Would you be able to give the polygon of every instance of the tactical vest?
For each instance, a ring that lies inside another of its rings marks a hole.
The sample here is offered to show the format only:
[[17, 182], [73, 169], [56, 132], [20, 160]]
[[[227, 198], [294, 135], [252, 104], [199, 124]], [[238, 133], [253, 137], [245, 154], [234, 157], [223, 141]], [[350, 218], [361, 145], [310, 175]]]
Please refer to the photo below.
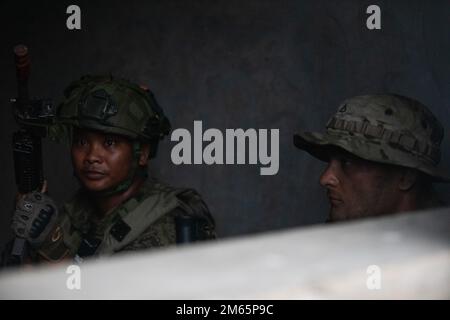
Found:
[[[148, 228], [160, 218], [178, 208], [190, 216], [202, 216], [214, 224], [206, 206], [196, 192], [192, 189], [174, 188], [154, 182], [143, 186], [138, 196], [132, 198], [115, 208], [105, 219], [102, 240], [92, 248], [92, 255], [99, 256], [112, 255], [134, 241]], [[68, 256], [75, 257], [81, 246], [91, 245], [85, 241], [86, 235], [89, 231], [89, 216], [93, 213], [93, 209], [85, 197], [79, 194], [72, 201], [64, 205], [58, 226], [53, 232], [39, 251], [40, 255], [51, 261], [58, 261]], [[196, 205], [185, 200], [189, 198], [200, 204]]]

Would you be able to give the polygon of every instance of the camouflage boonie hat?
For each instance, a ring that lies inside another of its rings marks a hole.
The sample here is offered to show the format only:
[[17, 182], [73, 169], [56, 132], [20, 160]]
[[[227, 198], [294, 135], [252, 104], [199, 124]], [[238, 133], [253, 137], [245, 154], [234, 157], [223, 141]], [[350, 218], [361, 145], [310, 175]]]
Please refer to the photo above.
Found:
[[61, 124], [98, 130], [103, 132], [123, 135], [131, 138], [146, 141], [158, 141], [170, 132], [170, 123], [157, 103], [152, 93], [142, 87], [123, 79], [117, 79], [110, 76], [85, 76], [73, 83], [64, 91], [65, 99], [58, 108], [58, 120]]
[[328, 122], [326, 126], [326, 133], [306, 132], [301, 132], [294, 135], [294, 144], [299, 148], [322, 160], [327, 161], [327, 156], [323, 152], [325, 146], [333, 146], [341, 148], [363, 159], [388, 164], [396, 165], [416, 169], [432, 177], [434, 181], [450, 182], [450, 176], [438, 167], [441, 157], [440, 146], [444, 133], [442, 126], [429, 109], [419, 102], [409, 98], [391, 94], [357, 96], [346, 100], [340, 105], [337, 112]]

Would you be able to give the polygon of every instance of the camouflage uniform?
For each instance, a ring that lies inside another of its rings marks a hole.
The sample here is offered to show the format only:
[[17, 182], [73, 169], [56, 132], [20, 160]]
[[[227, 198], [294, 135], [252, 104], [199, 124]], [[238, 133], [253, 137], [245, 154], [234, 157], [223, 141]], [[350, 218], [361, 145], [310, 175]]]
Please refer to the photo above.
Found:
[[99, 256], [110, 255], [119, 252], [160, 247], [174, 245], [179, 241], [180, 220], [187, 219], [195, 225], [191, 236], [197, 240], [215, 239], [214, 222], [205, 204], [197, 192], [191, 189], [178, 189], [167, 186], [155, 181], [148, 181], [139, 191], [136, 195], [120, 205], [102, 219], [96, 219], [95, 210], [86, 193], [81, 189], [72, 200], [64, 205], [59, 223], [39, 251], [39, 255], [50, 261], [57, 261], [69, 257], [79, 256], [83, 258], [92, 255]]
[[39, 256], [51, 261], [57, 261], [69, 257], [103, 256], [125, 251], [166, 246], [181, 242], [186, 242], [215, 238], [214, 222], [207, 207], [198, 193], [191, 189], [173, 188], [154, 181], [146, 181], [136, 194], [100, 219], [96, 219], [95, 209], [89, 197], [107, 196], [126, 192], [137, 176], [145, 179], [147, 175], [146, 168], [139, 165], [139, 161], [142, 144], [148, 144], [150, 148], [149, 158], [155, 157], [159, 141], [170, 132], [170, 124], [150, 91], [125, 80], [99, 76], [86, 76], [71, 84], [65, 91], [65, 99], [58, 108], [57, 122], [49, 131], [52, 138], [60, 141], [64, 137], [71, 143], [74, 128], [88, 129], [125, 136], [132, 142], [133, 158], [130, 172], [125, 180], [110, 189], [90, 194], [82, 188], [71, 201], [64, 205], [59, 215], [58, 222], [52, 230], [43, 245], [35, 250]]

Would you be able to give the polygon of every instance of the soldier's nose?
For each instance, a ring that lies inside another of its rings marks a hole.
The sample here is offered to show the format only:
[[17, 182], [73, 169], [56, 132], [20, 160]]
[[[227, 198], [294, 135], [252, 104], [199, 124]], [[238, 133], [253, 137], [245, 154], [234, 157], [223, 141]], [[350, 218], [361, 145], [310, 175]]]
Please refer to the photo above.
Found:
[[334, 187], [338, 185], [339, 181], [336, 175], [335, 171], [336, 165], [335, 160], [330, 160], [325, 170], [322, 174], [320, 178], [320, 184], [324, 187]]
[[98, 153], [98, 148], [95, 147], [95, 145], [93, 146], [91, 146], [85, 156], [84, 161], [88, 163], [102, 162], [101, 161], [101, 156], [99, 152]]

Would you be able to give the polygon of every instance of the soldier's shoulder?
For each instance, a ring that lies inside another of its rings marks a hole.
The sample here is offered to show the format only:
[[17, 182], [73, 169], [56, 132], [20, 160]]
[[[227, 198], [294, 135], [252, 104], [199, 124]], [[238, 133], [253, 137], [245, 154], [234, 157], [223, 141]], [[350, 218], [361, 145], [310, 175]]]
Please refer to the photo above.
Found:
[[133, 241], [121, 250], [127, 251], [132, 250], [148, 249], [168, 246], [176, 244], [176, 230], [175, 221], [173, 217], [169, 214], [168, 214], [161, 217], [155, 222], [149, 226]]
[[189, 188], [183, 188], [173, 187], [163, 183], [159, 182], [147, 187], [146, 194], [150, 195], [159, 192], [164, 194], [164, 197], [168, 198], [175, 203], [174, 207], [156, 220], [143, 234], [143, 238], [147, 238], [146, 242], [152, 242], [152, 246], [162, 246], [173, 243], [176, 239], [176, 229], [178, 232], [184, 223], [188, 223], [194, 225], [195, 229], [198, 234], [199, 239], [212, 239], [216, 237], [215, 228], [215, 222], [206, 203], [203, 198], [195, 189]]
[[214, 221], [210, 213], [210, 211], [202, 196], [193, 188], [184, 188], [174, 187], [159, 181], [152, 181], [145, 185], [144, 190], [144, 197], [155, 193], [161, 193], [168, 197], [175, 199], [177, 203], [176, 209], [171, 211], [170, 214], [173, 218], [180, 215], [207, 219], [214, 223]]

